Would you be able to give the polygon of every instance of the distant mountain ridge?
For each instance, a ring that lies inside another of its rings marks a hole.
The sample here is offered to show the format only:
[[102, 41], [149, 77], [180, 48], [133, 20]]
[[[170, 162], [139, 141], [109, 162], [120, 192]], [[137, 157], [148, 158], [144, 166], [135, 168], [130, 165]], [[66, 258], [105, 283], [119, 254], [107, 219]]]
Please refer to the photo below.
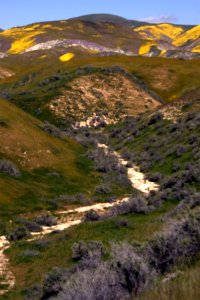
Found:
[[136, 56], [139, 55], [153, 57], [158, 56], [162, 57], [192, 59], [195, 58], [200, 58], [200, 25], [195, 26], [168, 24], [152, 24], [144, 22], [128, 20], [118, 16], [107, 14], [92, 14], [66, 20], [31, 24], [26, 26], [13, 28], [0, 32], [0, 47], [1, 57], [3, 58], [8, 55], [17, 54], [23, 55], [24, 53], [36, 51], [44, 51], [53, 49], [62, 52], [72, 51], [74, 53], [83, 53], [91, 55], [111, 55], [115, 54], [120, 55]]

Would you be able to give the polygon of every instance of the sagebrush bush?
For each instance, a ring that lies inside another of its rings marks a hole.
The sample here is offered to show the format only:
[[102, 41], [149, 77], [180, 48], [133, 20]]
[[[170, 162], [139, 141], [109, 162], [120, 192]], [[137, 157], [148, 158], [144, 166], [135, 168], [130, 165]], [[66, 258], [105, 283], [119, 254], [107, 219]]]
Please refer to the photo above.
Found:
[[142, 291], [143, 291], [152, 279], [153, 278], [153, 274], [152, 270], [148, 264], [144, 257], [140, 256], [136, 252], [134, 248], [129, 245], [124, 243], [125, 244], [112, 244], [112, 251], [113, 263], [119, 275], [121, 283], [125, 286], [129, 294], [133, 294], [136, 296]]
[[47, 213], [43, 214], [34, 219], [34, 222], [40, 225], [41, 226], [47, 226], [49, 227], [57, 225], [57, 219], [53, 216]]
[[41, 125], [41, 129], [50, 135], [51, 135], [58, 138], [62, 138], [64, 137], [64, 133], [58, 128], [54, 125], [50, 123], [47, 121], [45, 122], [43, 122], [45, 123]]
[[23, 225], [24, 226], [29, 230], [27, 231], [34, 232], [40, 232], [42, 230], [41, 226], [37, 223], [33, 221], [26, 220], [21, 218], [19, 218], [15, 221], [18, 223]]
[[104, 248], [102, 243], [98, 241], [91, 241], [87, 242], [87, 243], [83, 241], [80, 241], [73, 244], [72, 249], [72, 256], [73, 260], [94, 259], [92, 260], [99, 259], [105, 254]]
[[16, 177], [20, 177], [21, 175], [21, 173], [19, 169], [15, 164], [10, 161], [6, 160], [2, 159], [4, 160], [0, 160], [0, 173], [4, 173], [11, 176]]
[[20, 226], [14, 229], [10, 232], [9, 232], [7, 236], [8, 238], [8, 240], [13, 241], [21, 240], [22, 239], [30, 236], [30, 232], [28, 230], [25, 226]]
[[38, 284], [36, 284], [32, 286], [31, 287], [24, 290], [23, 289], [23, 293], [25, 294], [25, 296], [23, 300], [36, 300], [41, 299], [42, 295], [42, 286]]
[[146, 213], [148, 209], [147, 207], [147, 203], [145, 199], [141, 195], [139, 198], [139, 196], [137, 197], [129, 198], [129, 200], [125, 202], [119, 204], [113, 207], [113, 209], [111, 210], [113, 213], [113, 215], [122, 215], [132, 213]]
[[19, 256], [25, 258], [30, 258], [34, 257], [32, 258], [40, 256], [40, 252], [36, 250], [26, 249], [28, 250], [23, 250], [25, 251], [21, 252]]
[[84, 216], [84, 221], [96, 221], [100, 220], [100, 216], [95, 210], [91, 210], [87, 212], [86, 212]]
[[168, 271], [169, 267], [180, 261], [191, 258], [195, 255], [200, 251], [200, 218], [199, 214], [190, 216], [186, 219], [174, 223], [169, 230], [165, 235], [159, 237], [153, 241], [149, 243], [148, 251], [148, 255], [150, 263], [156, 270], [157, 272], [164, 273]]

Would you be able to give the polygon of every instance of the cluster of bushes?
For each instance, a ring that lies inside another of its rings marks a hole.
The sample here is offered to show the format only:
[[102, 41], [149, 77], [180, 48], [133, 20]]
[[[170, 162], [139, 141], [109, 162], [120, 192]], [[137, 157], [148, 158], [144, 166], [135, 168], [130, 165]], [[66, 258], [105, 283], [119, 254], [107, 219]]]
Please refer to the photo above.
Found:
[[[193, 156], [195, 160], [200, 160], [200, 154], [199, 148], [200, 142], [200, 135], [197, 130], [200, 124], [200, 113], [189, 113], [179, 119], [174, 124], [164, 119], [161, 113], [158, 112], [149, 116], [140, 116], [127, 119], [120, 128], [111, 129], [110, 134], [110, 138], [115, 140], [116, 147], [121, 149], [127, 156], [127, 144], [137, 144], [138, 140], [140, 143], [140, 148], [142, 145], [142, 151], [137, 150], [132, 152], [129, 149], [129, 156], [130, 162], [135, 163], [141, 166], [141, 169], [148, 172], [153, 166], [163, 166], [172, 156], [174, 161], [179, 161], [185, 154]], [[143, 140], [141, 136], [147, 137]]]
[[106, 252], [102, 244], [96, 241], [84, 242], [83, 241], [75, 243], [72, 248], [72, 258], [80, 263], [70, 269], [53, 269], [45, 278], [43, 288], [37, 289], [42, 295], [41, 299], [73, 299], [77, 300], [82, 299], [90, 300], [99, 299], [127, 299], [131, 296], [137, 296], [153, 282], [159, 274], [165, 275], [171, 267], [181, 262], [187, 261], [192, 258], [200, 252], [200, 217], [199, 213], [195, 213], [186, 218], [172, 224], [168, 231], [145, 244], [136, 246], [131, 246], [127, 244], [112, 244], [110, 258], [106, 262], [103, 258]]
[[106, 195], [111, 194], [113, 190], [113, 186], [117, 186], [122, 189], [131, 190], [132, 186], [127, 173], [127, 168], [121, 164], [119, 159], [115, 154], [108, 150], [103, 148], [98, 148], [93, 150], [89, 150], [87, 154], [87, 158], [93, 161], [95, 170], [99, 171], [99, 172], [103, 173], [102, 179], [102, 183], [101, 185], [97, 187], [96, 192], [98, 194]]
[[126, 168], [121, 165], [118, 158], [111, 152], [108, 151], [103, 148], [98, 148], [98, 149], [88, 152], [87, 156], [90, 160], [94, 161], [95, 165], [95, 169], [100, 172], [104, 172], [105, 173], [114, 171], [122, 174], [126, 173]]
[[8, 232], [7, 236], [10, 241], [15, 241], [20, 240], [25, 238], [30, 237], [31, 233], [34, 232], [38, 232], [42, 231], [42, 226], [46, 226], [49, 227], [53, 226], [57, 224], [57, 220], [54, 216], [50, 215], [47, 213], [45, 213], [32, 220], [28, 220], [20, 218], [16, 220], [16, 222], [17, 226], [16, 226]]

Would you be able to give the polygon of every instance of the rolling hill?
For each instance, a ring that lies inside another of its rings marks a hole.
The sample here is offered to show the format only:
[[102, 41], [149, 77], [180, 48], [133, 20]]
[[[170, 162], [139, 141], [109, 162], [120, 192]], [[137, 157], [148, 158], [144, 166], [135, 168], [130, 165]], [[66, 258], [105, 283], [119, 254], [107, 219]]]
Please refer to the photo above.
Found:
[[136, 21], [132, 21], [113, 15], [100, 14], [98, 15], [88, 15], [66, 20], [31, 24], [27, 26], [8, 29], [0, 33], [0, 52], [12, 55], [41, 50], [58, 48], [67, 50], [74, 47], [79, 50], [90, 54], [94, 52], [100, 55], [103, 53], [113, 53], [133, 56], [136, 55], [155, 56], [170, 57], [177, 57], [189, 59], [199, 57], [199, 49], [198, 51], [200, 33], [199, 26], [189, 26], [166, 24], [150, 24]]

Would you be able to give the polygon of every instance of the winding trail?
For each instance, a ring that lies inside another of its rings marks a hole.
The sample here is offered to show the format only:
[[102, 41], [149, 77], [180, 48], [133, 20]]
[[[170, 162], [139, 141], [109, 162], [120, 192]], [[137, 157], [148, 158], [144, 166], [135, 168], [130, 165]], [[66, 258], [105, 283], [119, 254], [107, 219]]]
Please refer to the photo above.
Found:
[[[105, 213], [106, 210], [122, 203], [128, 202], [129, 198], [127, 197], [122, 199], [119, 199], [111, 203], [99, 203], [74, 209], [64, 211], [66, 210], [56, 212], [59, 221], [57, 225], [49, 227], [43, 226], [41, 232], [36, 232], [31, 234], [32, 238], [28, 240], [30, 241], [35, 240], [55, 231], [62, 231], [73, 226], [80, 224], [83, 222], [84, 213], [93, 210], [100, 213]], [[10, 247], [10, 243], [5, 236], [1, 236], [0, 239], [0, 295], [4, 294], [14, 287], [15, 281], [15, 277], [10, 269], [8, 257], [3, 252]], [[127, 171], [128, 177], [132, 184], [133, 188], [138, 190], [147, 195], [153, 190], [155, 191], [159, 189], [159, 185], [145, 179], [145, 175], [141, 172], [137, 166], [127, 167]], [[118, 159], [120, 164], [127, 166], [128, 162], [121, 157], [117, 152], [112, 152]], [[108, 152], [108, 147], [103, 144], [98, 144], [98, 148], [103, 148]]]
[[9, 261], [8, 257], [4, 254], [4, 251], [10, 247], [10, 243], [9, 242], [6, 238], [5, 236], [1, 236], [0, 239], [0, 296], [4, 294], [6, 292], [14, 287], [15, 281], [15, 277], [12, 271], [10, 270]]
[[[151, 192], [149, 191], [155, 191], [159, 190], [159, 185], [146, 179], [144, 173], [141, 172], [137, 166], [132, 166], [134, 167], [128, 167], [127, 170], [128, 177], [131, 183], [133, 188], [138, 190], [147, 195]], [[113, 153], [118, 159], [121, 164], [122, 165], [126, 166], [128, 162], [120, 156], [117, 152], [113, 151]], [[107, 145], [103, 144], [98, 144], [99, 149], [100, 148], [104, 148], [106, 152], [108, 149]]]

